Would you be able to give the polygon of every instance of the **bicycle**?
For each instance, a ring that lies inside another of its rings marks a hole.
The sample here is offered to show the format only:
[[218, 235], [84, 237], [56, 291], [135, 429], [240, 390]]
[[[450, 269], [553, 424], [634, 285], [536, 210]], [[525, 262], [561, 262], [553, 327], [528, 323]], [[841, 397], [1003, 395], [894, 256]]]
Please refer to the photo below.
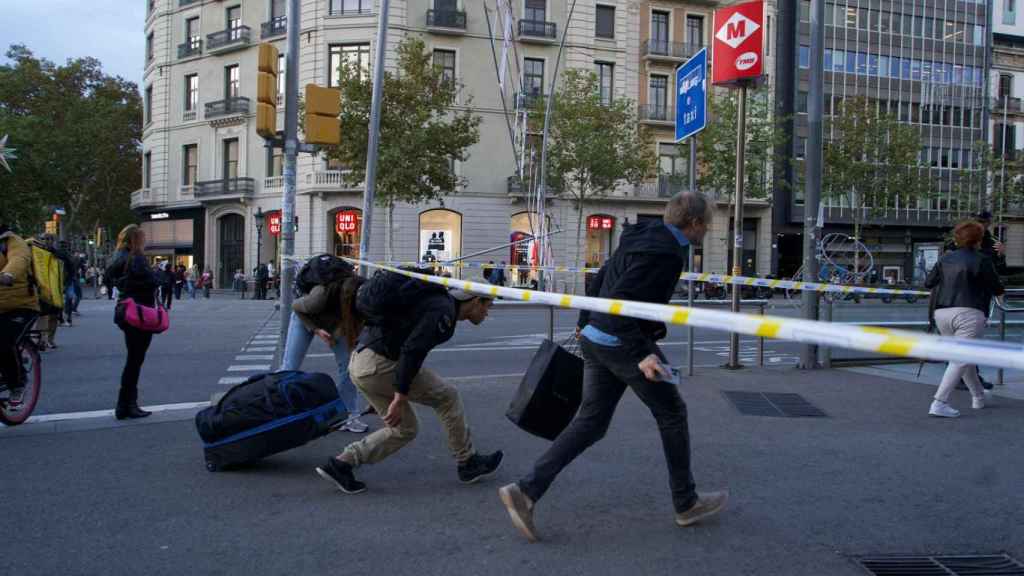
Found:
[[13, 397], [5, 382], [0, 379], [0, 422], [8, 426], [14, 426], [24, 423], [29, 417], [37, 405], [41, 387], [41, 368], [42, 332], [32, 329], [35, 320], [26, 324], [26, 328], [17, 341], [16, 346], [25, 385], [19, 394], [20, 398]]

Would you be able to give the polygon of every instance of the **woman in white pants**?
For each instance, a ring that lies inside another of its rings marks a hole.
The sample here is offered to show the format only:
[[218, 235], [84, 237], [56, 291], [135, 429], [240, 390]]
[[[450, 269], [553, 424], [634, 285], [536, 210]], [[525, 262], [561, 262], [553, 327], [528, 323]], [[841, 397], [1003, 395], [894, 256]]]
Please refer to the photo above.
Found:
[[[984, 227], [976, 221], [967, 221], [956, 226], [954, 233], [957, 249], [943, 255], [928, 275], [925, 286], [933, 291], [935, 323], [941, 335], [962, 338], [978, 338], [984, 333], [992, 298], [1003, 295], [1004, 289], [991, 258], [979, 252], [984, 233]], [[982, 409], [985, 404], [984, 390], [974, 365], [950, 362], [935, 395], [929, 411], [930, 415], [940, 417], [958, 417], [961, 413], [949, 405], [949, 396], [963, 377], [972, 395], [972, 409]]]

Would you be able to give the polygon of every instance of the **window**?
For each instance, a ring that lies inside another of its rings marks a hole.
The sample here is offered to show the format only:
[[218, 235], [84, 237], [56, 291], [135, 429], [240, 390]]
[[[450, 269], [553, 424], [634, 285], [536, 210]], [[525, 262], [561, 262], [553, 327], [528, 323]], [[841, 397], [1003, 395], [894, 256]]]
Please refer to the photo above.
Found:
[[700, 16], [687, 15], [686, 20], [686, 42], [692, 47], [702, 47], [704, 44], [704, 35], [703, 28], [704, 18]]
[[154, 33], [149, 33], [146, 38], [146, 60], [147, 64], [152, 62], [154, 59]]
[[237, 138], [223, 140], [223, 179], [234, 179], [239, 177], [238, 167], [239, 159], [239, 142]]
[[362, 44], [338, 45], [331, 45], [329, 48], [329, 76], [328, 80], [329, 86], [337, 86], [340, 80], [339, 69], [343, 63], [349, 63], [358, 67], [361, 72], [361, 77], [365, 79], [368, 76], [370, 64], [370, 46], [367, 42]]
[[803, 159], [806, 157], [807, 145], [807, 138], [798, 136], [796, 139], [796, 145], [795, 154], [797, 159]]
[[286, 81], [286, 59], [285, 54], [279, 52], [278, 61], [277, 92], [282, 98], [285, 93]]
[[825, 8], [825, 25], [829, 26], [833, 26], [835, 23], [835, 5], [831, 3], [826, 3]]
[[266, 177], [278, 177], [283, 175], [283, 150], [278, 147], [267, 147], [266, 172]]
[[984, 37], [984, 28], [980, 25], [974, 25], [973, 32], [973, 41], [974, 45], [978, 46], [982, 46], [985, 44]]
[[271, 0], [270, 11], [270, 20], [273, 21], [278, 18], [282, 18], [286, 17], [286, 0]]
[[667, 119], [668, 76], [651, 74], [649, 82], [649, 92], [648, 96], [649, 112], [652, 119]]
[[143, 188], [151, 188], [151, 152], [145, 152], [143, 160]]
[[446, 209], [433, 209], [422, 212], [419, 216], [419, 236], [420, 240], [419, 255], [421, 260], [436, 261], [445, 261], [461, 258], [462, 230], [462, 214]]
[[[766, 17], [765, 38], [772, 39], [771, 31], [772, 19], [770, 15]], [[770, 40], [765, 43], [765, 56], [771, 56], [771, 46], [774, 41]]]
[[239, 40], [241, 33], [241, 6], [233, 6], [226, 9], [226, 29], [230, 31], [230, 35], [229, 36], [231, 40]]
[[809, 68], [809, 46], [801, 45], [799, 48], [799, 67], [804, 69]]
[[610, 63], [597, 62], [597, 72], [599, 83], [599, 93], [600, 103], [606, 106], [611, 104], [613, 96], [614, 82], [614, 65]]
[[652, 11], [651, 20], [651, 42], [653, 49], [659, 52], [667, 53], [668, 49], [669, 35], [669, 14], [666, 12]]
[[444, 82], [454, 84], [456, 80], [456, 51], [448, 50], [435, 49], [433, 53], [433, 66], [441, 70]]
[[602, 38], [613, 39], [615, 26], [615, 7], [598, 5], [596, 8], [596, 22], [595, 37]]
[[615, 217], [608, 215], [597, 214], [586, 217], [586, 224], [587, 233], [586, 242], [586, 252], [585, 262], [587, 267], [599, 267], [603, 265], [611, 253], [613, 232], [615, 227]]
[[544, 60], [529, 58], [524, 58], [523, 83], [526, 94], [532, 97], [541, 96], [544, 94]]
[[796, 103], [796, 109], [797, 113], [807, 114], [808, 110], [808, 93], [804, 91], [798, 91]]
[[361, 13], [368, 13], [372, 10], [373, 0], [331, 0], [330, 5], [330, 14]]
[[524, 20], [536, 22], [546, 22], [546, 0], [525, 0]]
[[676, 193], [682, 191], [688, 175], [688, 163], [679, 153], [678, 147], [671, 143], [658, 143], [658, 168], [659, 172], [658, 185], [658, 196], [663, 197], [670, 197]]
[[185, 76], [184, 111], [191, 111], [196, 110], [198, 102], [198, 74], [190, 74]]
[[146, 125], [152, 121], [152, 108], [153, 90], [152, 86], [148, 86], [145, 91], [144, 98], [144, 116]]
[[194, 51], [199, 50], [201, 41], [200, 38], [200, 19], [197, 17], [187, 18], [185, 22], [185, 30], [186, 42], [190, 51]]
[[891, 13], [884, 11], [880, 13], [879, 25], [878, 30], [882, 33], [888, 33], [892, 30], [891, 19]]
[[197, 180], [198, 162], [198, 144], [192, 144], [183, 146], [182, 164], [183, 166], [182, 185], [187, 186], [191, 186], [195, 184]]
[[239, 67], [237, 64], [225, 67], [225, 99], [239, 96]]
[[1001, 100], [1005, 98], [1012, 98], [1012, 86], [1013, 76], [1010, 74], [999, 74], [998, 97]]
[[846, 8], [845, 23], [845, 27], [850, 29], [856, 28], [857, 24], [857, 13], [856, 8], [850, 7]]
[[800, 22], [810, 22], [810, 0], [800, 0], [799, 5], [799, 18]]
[[1015, 25], [1015, 0], [1003, 0], [1003, 14], [1002, 23], [1005, 25]]

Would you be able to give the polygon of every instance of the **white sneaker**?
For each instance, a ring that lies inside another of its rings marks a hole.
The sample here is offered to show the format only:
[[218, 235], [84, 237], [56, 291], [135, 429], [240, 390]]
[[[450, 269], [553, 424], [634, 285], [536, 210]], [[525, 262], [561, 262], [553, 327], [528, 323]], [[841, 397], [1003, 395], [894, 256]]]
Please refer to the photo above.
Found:
[[360, 434], [367, 432], [369, 428], [369, 426], [363, 422], [357, 417], [352, 417], [343, 423], [339, 430]]
[[978, 410], [985, 408], [985, 396], [979, 397], [972, 397], [972, 409]]
[[933, 400], [929, 411], [929, 415], [939, 417], [955, 418], [960, 416], [960, 412], [950, 406], [946, 403], [938, 400]]

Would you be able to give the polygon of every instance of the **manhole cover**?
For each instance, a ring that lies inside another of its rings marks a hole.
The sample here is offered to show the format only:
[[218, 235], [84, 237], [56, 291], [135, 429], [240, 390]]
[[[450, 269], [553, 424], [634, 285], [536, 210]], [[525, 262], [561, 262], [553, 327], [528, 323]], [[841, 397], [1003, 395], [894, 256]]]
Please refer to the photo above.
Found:
[[1024, 576], [1024, 565], [1005, 554], [988, 555], [942, 556], [867, 556], [856, 559], [871, 575], [879, 576]]
[[723, 391], [724, 395], [730, 400], [740, 413], [746, 415], [780, 417], [827, 417], [825, 413], [798, 394], [792, 393], [755, 392], [743, 391]]

